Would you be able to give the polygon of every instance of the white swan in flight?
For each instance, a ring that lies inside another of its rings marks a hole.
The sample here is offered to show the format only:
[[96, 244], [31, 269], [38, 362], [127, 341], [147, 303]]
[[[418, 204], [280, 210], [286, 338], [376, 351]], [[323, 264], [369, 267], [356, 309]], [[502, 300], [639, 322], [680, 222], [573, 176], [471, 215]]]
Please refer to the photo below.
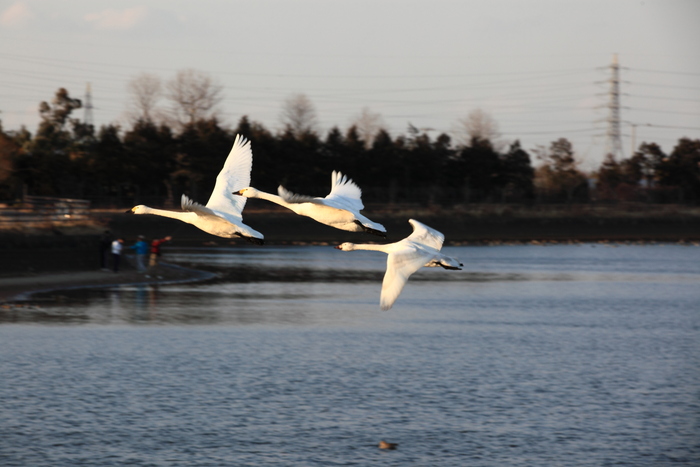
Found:
[[363, 250], [380, 251], [388, 254], [386, 272], [383, 279], [380, 301], [381, 310], [387, 310], [391, 308], [398, 297], [410, 276], [422, 267], [440, 267], [453, 270], [460, 270], [463, 265], [457, 260], [445, 255], [440, 252], [444, 239], [444, 235], [438, 231], [427, 226], [411, 218], [409, 222], [413, 228], [412, 234], [399, 242], [381, 245], [373, 244], [355, 244], [347, 242], [335, 247], [344, 251]]
[[127, 212], [135, 214], [152, 214], [176, 219], [193, 225], [210, 234], [227, 238], [236, 237], [243, 237], [252, 243], [263, 244], [264, 240], [264, 235], [242, 223], [242, 211], [247, 201], [245, 197], [233, 196], [232, 193], [250, 184], [250, 174], [252, 166], [252, 152], [250, 142], [240, 135], [237, 135], [232, 148], [220, 172], [217, 177], [214, 189], [206, 206], [196, 203], [183, 194], [181, 200], [181, 208], [185, 212], [156, 209], [141, 205], [136, 206]]
[[372, 221], [360, 213], [364, 208], [361, 198], [361, 189], [350, 179], [339, 172], [333, 171], [331, 175], [331, 192], [324, 198], [307, 196], [292, 193], [281, 186], [277, 187], [280, 196], [260, 191], [252, 187], [248, 187], [233, 193], [244, 197], [264, 199], [289, 209], [299, 215], [310, 217], [320, 223], [342, 230], [354, 232], [366, 232], [384, 237], [386, 237], [386, 229], [382, 225]]

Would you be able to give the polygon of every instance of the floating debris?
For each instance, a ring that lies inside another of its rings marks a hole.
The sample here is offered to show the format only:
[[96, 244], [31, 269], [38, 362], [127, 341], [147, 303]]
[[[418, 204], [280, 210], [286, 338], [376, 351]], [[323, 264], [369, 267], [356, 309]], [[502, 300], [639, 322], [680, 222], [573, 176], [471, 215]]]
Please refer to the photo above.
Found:
[[381, 440], [378, 445], [379, 449], [394, 450], [398, 447], [398, 443], [390, 443], [383, 440]]

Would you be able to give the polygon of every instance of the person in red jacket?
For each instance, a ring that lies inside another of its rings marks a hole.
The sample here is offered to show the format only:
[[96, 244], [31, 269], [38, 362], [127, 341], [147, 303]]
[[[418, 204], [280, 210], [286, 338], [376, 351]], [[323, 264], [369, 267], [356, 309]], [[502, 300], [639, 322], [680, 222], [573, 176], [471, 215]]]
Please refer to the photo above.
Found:
[[157, 265], [159, 258], [161, 255], [161, 245], [166, 242], [170, 241], [172, 238], [171, 236], [167, 236], [162, 239], [156, 239], [151, 242], [150, 257], [149, 263], [149, 267], [153, 267]]

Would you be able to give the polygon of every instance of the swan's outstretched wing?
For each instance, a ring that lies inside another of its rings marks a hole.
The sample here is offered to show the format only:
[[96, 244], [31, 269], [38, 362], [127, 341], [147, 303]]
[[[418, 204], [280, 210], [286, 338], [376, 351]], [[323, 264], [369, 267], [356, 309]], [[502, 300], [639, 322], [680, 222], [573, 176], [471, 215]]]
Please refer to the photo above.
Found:
[[351, 179], [339, 172], [333, 171], [331, 175], [331, 191], [325, 198], [326, 202], [335, 202], [352, 206], [353, 209], [360, 211], [364, 209], [361, 199], [361, 189]]
[[235, 227], [233, 231], [242, 236], [247, 237], [251, 242], [263, 244], [254, 239], [263, 240], [264, 238], [263, 234], [251, 228], [242, 222], [240, 215], [236, 216], [233, 212], [225, 212], [202, 205], [193, 201], [183, 194], [181, 200], [181, 206], [184, 211], [197, 214], [197, 218], [204, 218], [197, 221], [189, 222], [206, 232], [225, 237], [229, 237], [232, 235], [223, 235], [213, 232], [205, 227], [208, 223], [210, 225], [219, 223], [223, 220], [227, 221]]
[[181, 206], [184, 211], [193, 212], [199, 216], [208, 217], [214, 217], [221, 218], [240, 228], [244, 225], [242, 222], [242, 218], [240, 214], [229, 207], [227, 211], [220, 210], [217, 208], [212, 208], [200, 204], [190, 199], [185, 195], [183, 193], [181, 201]]
[[218, 216], [220, 215], [208, 207], [194, 201], [185, 195], [183, 194], [181, 198], [181, 207], [183, 211], [192, 212], [205, 216]]
[[460, 270], [463, 265], [460, 261], [454, 258], [441, 254], [436, 254], [424, 267], [441, 267], [445, 269]]
[[322, 198], [318, 198], [306, 195], [297, 194], [285, 189], [281, 184], [278, 188], [278, 193], [281, 198], [288, 203], [296, 203], [294, 204], [310, 202], [318, 204]]
[[238, 134], [232, 148], [222, 169], [217, 177], [215, 186], [210, 198], [206, 205], [208, 208], [240, 218], [247, 199], [242, 196], [237, 196], [232, 194], [250, 185], [250, 175], [252, 167], [252, 151], [250, 141]]
[[444, 240], [444, 235], [440, 232], [420, 222], [410, 218], [409, 222], [413, 228], [413, 233], [406, 238], [417, 243], [426, 245], [439, 251], [442, 247]]
[[387, 261], [387, 268], [383, 280], [380, 301], [380, 306], [382, 310], [387, 310], [391, 308], [398, 297], [410, 276], [426, 264], [432, 257], [432, 255], [414, 247], [408, 247], [403, 249], [389, 254]]
[[331, 192], [324, 198], [314, 197], [292, 193], [281, 186], [278, 187], [278, 195], [285, 201], [289, 203], [305, 203], [307, 202], [326, 206], [338, 209], [348, 210], [358, 212], [364, 209], [361, 199], [361, 190], [354, 182], [339, 172], [334, 171], [331, 175]]

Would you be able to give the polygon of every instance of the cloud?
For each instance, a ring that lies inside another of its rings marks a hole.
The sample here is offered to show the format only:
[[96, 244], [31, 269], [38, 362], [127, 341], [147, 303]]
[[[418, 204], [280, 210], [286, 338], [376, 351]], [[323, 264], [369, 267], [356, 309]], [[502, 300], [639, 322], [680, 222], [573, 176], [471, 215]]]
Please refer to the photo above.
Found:
[[95, 29], [104, 30], [124, 30], [131, 29], [143, 20], [148, 15], [148, 9], [144, 6], [136, 6], [138, 7], [129, 8], [121, 10], [109, 9], [96, 13], [89, 13], [84, 16], [84, 20], [93, 25]]
[[27, 5], [21, 2], [17, 2], [0, 13], [0, 26], [11, 27], [21, 27], [34, 18], [34, 15]]

